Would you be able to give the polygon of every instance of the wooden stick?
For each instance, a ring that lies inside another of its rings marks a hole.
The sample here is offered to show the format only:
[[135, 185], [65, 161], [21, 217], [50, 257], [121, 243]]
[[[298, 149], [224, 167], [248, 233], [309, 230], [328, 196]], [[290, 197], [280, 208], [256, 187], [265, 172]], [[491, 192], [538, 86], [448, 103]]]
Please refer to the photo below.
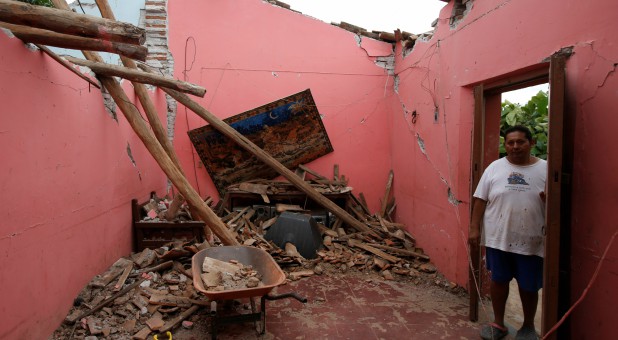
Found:
[[414, 257], [421, 259], [428, 260], [430, 260], [430, 257], [426, 255], [404, 249], [396, 248], [382, 245], [378, 244], [371, 244], [370, 246], [380, 249], [392, 252], [397, 254]]
[[8, 29], [18, 38], [26, 42], [71, 49], [97, 51], [114, 53], [126, 56], [138, 60], [145, 61], [148, 50], [145, 46], [133, 45], [125, 43], [104, 41], [104, 40], [76, 36], [64, 34], [42, 29], [0, 22], [0, 27]]
[[383, 217], [385, 216], [387, 209], [387, 205], [389, 201], [390, 193], [393, 181], [394, 175], [392, 169], [389, 173], [389, 175], [385, 191], [384, 198], [383, 198], [380, 212], [380, 216]]
[[[181, 174], [186, 177], [186, 175], [181, 167], [180, 162], [171, 142], [167, 135], [167, 133], [162, 124], [154, 104], [152, 101], [144, 84], [133, 81], [132, 84], [139, 100], [145, 112], [153, 132], [156, 138]], [[95, 0], [103, 18], [115, 20], [114, 14], [106, 0]], [[131, 59], [126, 57], [119, 56], [124, 66], [131, 69], [137, 69], [135, 62]], [[206, 241], [212, 239], [212, 232], [206, 223], [204, 230]], [[62, 0], [53, 0], [56, 7], [62, 8], [67, 4]], [[198, 213], [192, 214], [192, 218], [206, 222]], [[189, 208], [191, 212], [196, 212], [195, 208], [189, 202]]]
[[36, 47], [66, 68], [73, 73], [77, 75], [81, 78], [85, 80], [95, 87], [100, 89], [100, 85], [96, 82], [78, 71], [70, 64], [65, 60], [49, 49], [45, 45], [35, 44]]
[[122, 287], [127, 279], [130, 273], [133, 268], [133, 262], [129, 262], [126, 266], [123, 272], [118, 281], [114, 287], [113, 291], [120, 291]]
[[201, 97], [205, 96], [206, 89], [200, 86], [154, 74], [145, 72], [135, 69], [103, 63], [93, 62], [77, 58], [67, 56], [66, 59], [71, 62], [78, 65], [87, 67], [97, 74], [120, 77], [135, 82], [149, 84], [161, 87], [170, 88], [178, 91], [192, 94]]
[[131, 24], [105, 19], [90, 15], [75, 13], [71, 11], [67, 12], [62, 10], [41, 6], [35, 6], [16, 1], [0, 0], [0, 21], [13, 24], [29, 26], [75, 36], [101, 39], [107, 41], [124, 43], [136, 45], [140, 45], [144, 43], [146, 38], [145, 30]]
[[384, 259], [390, 262], [395, 263], [399, 262], [402, 260], [400, 258], [390, 255], [372, 246], [353, 239], [349, 239], [348, 244], [355, 247], [360, 248]]
[[[179, 190], [187, 200], [197, 211], [200, 217], [208, 224], [224, 245], [239, 245], [239, 243], [219, 218], [202, 200], [198, 194], [191, 186], [180, 170], [176, 167], [159, 142], [151, 135], [149, 130], [136, 108], [130, 102], [124, 91], [116, 80], [106, 76], [102, 76], [101, 81], [108, 90], [132, 127], [133, 129], [170, 180]], [[88, 60], [102, 62], [102, 58], [97, 53], [88, 51], [81, 51]], [[69, 8], [65, 0], [52, 0], [55, 6], [59, 8], [65, 9]]]
[[[325, 197], [274, 158], [227, 124], [184, 94], [170, 89], [162, 88], [165, 92], [207, 121], [217, 130], [231, 139], [243, 148], [251, 153], [291, 182], [296, 187], [308, 195], [312, 199], [323, 207], [331, 212], [352, 227], [360, 231], [365, 231], [374, 234], [374, 232], [363, 223], [355, 219], [349, 214], [333, 202]], [[140, 67], [144, 67], [148, 70], [147, 66], [140, 64]]]
[[166, 322], [165, 325], [158, 331], [161, 333], [167, 332], [197, 311], [200, 307], [201, 306], [195, 305], [183, 312], [177, 317], [173, 319]]
[[138, 275], [143, 273], [154, 272], [170, 268], [173, 266], [173, 262], [174, 261], [170, 260], [151, 267], [144, 268], [139, 270], [136, 274]]
[[185, 200], [181, 193], [177, 193], [179, 194], [176, 194], [171, 203], [169, 208], [166, 212], [166, 220], [171, 221], [175, 218], [178, 211], [180, 207], [183, 203]]
[[132, 104], [127, 96], [115, 79], [107, 76], [100, 76], [101, 81], [125, 116], [127, 120], [147, 148], [170, 180], [178, 189], [192, 206], [196, 209], [200, 217], [209, 225], [212, 230], [219, 238], [224, 245], [240, 245], [234, 236], [221, 221], [217, 215], [206, 205], [197, 192], [193, 189], [188, 181], [173, 163], [161, 145], [150, 133], [148, 126], [141, 117], [136, 107]]
[[320, 174], [305, 166], [301, 164], [297, 167], [312, 175], [318, 179], [323, 180], [328, 180], [327, 178]]
[[131, 290], [140, 285], [145, 279], [141, 279], [121, 290], [102, 302], [97, 306], [90, 310], [83, 313], [76, 317], [66, 318], [64, 322], [68, 324], [73, 324], [77, 320], [79, 320], [98, 311], [112, 302], [117, 298], [127, 293]]

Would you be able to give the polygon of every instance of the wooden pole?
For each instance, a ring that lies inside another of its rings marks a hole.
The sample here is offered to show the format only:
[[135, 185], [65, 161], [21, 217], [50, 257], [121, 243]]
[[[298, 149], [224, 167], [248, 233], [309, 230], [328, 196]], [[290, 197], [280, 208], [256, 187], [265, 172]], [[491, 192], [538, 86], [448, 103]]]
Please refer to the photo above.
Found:
[[[269, 154], [260, 148], [234, 129], [184, 94], [164, 87], [163, 90], [179, 102], [194, 112], [213, 126], [217, 130], [235, 142], [244, 149], [248, 151], [291, 182], [296, 187], [323, 207], [342, 219], [347, 224], [361, 232], [366, 232], [377, 236], [374, 231], [364, 224], [353, 217], [333, 202], [325, 197], [304, 181], [297, 176]], [[143, 69], [152, 72], [146, 65], [140, 65]]]
[[[133, 129], [170, 180], [178, 189], [189, 203], [195, 208], [199, 215], [211, 228], [224, 245], [240, 245], [233, 235], [227, 228], [227, 227], [211, 209], [205, 203], [191, 186], [180, 170], [176, 167], [159, 142], [150, 134], [150, 130], [137, 109], [130, 101], [126, 94], [118, 82], [114, 78], [106, 76], [100, 76], [101, 81], [125, 116]], [[96, 52], [86, 51], [81, 51], [88, 60], [93, 61], [102, 62], [102, 58]], [[68, 6], [64, 0], [52, 0], [55, 6], [59, 8], [68, 9]]]
[[14, 35], [25, 42], [78, 50], [88, 50], [115, 53], [145, 62], [148, 49], [144, 46], [121, 43], [64, 34], [42, 29], [0, 22], [0, 27], [11, 30]]
[[30, 5], [22, 2], [6, 0], [0, 0], [0, 21], [13, 24], [29, 26], [65, 34], [83, 37], [96, 38], [108, 41], [138, 45], [145, 43], [145, 30], [130, 24], [101, 18], [94, 16], [84, 14], [80, 14], [47, 7]]
[[[143, 107], [149, 122], [156, 138], [163, 147], [178, 169], [184, 174], [183, 170], [180, 164], [179, 160], [163, 126], [160, 121], [156, 108], [149, 95], [145, 85], [137, 82], [132, 83], [138, 98]], [[115, 20], [115, 17], [107, 1], [95, 0], [103, 17], [111, 20]], [[137, 69], [137, 66], [132, 59], [121, 56], [120, 58], [124, 66], [133, 69]], [[52, 0], [55, 2], [60, 2], [60, 0]]]
[[154, 85], [161, 87], [170, 88], [178, 91], [192, 94], [201, 97], [205, 96], [206, 89], [200, 86], [179, 80], [177, 80], [135, 69], [103, 63], [89, 61], [68, 56], [64, 58], [77, 65], [88, 67], [94, 72], [103, 75], [120, 77], [135, 82]]
[[95, 87], [100, 89], [100, 85], [96, 82], [78, 71], [70, 64], [65, 60], [43, 45], [35, 44], [36, 47], [66, 68], [88, 82]]
[[[145, 112], [153, 132], [157, 139], [180, 172], [186, 177], [176, 153], [170, 140], [163, 126], [160, 121], [159, 116], [146, 88], [142, 83], [136, 82], [132, 82], [136, 94]], [[96, 0], [96, 3], [102, 16], [107, 19], [115, 20], [115, 17], [109, 5], [107, 0]], [[131, 69], [137, 69], [137, 65], [132, 59], [121, 56], [120, 58], [124, 66]], [[189, 202], [189, 207], [192, 213], [193, 218], [206, 222], [199, 214], [195, 208], [194, 209]], [[207, 224], [205, 227], [206, 240], [212, 240], [212, 232]]]
[[204, 202], [183, 175], [173, 163], [159, 142], [150, 133], [148, 126], [142, 118], [137, 109], [131, 102], [117, 81], [111, 77], [100, 75], [100, 80], [112, 97], [127, 119], [129, 123], [170, 180], [178, 189], [187, 200], [198, 212], [198, 213], [211, 228], [224, 245], [240, 245], [233, 235], [227, 228], [227, 227], [211, 209]]

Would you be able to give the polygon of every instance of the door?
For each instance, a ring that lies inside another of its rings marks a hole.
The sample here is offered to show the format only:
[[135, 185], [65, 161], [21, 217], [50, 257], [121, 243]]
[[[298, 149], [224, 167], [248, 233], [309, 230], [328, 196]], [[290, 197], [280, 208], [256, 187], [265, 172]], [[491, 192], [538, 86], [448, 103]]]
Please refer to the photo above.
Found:
[[[532, 85], [549, 80], [550, 88], [548, 149], [548, 164], [546, 202], [546, 234], [543, 305], [542, 311], [542, 334], [546, 334], [553, 325], [557, 322], [560, 291], [559, 279], [560, 269], [565, 264], [560, 262], [560, 250], [569, 252], [569, 245], [563, 243], [561, 250], [561, 230], [568, 220], [561, 212], [561, 208], [565, 203], [564, 177], [568, 178], [563, 171], [563, 158], [565, 154], [565, 144], [563, 140], [565, 119], [564, 103], [565, 99], [565, 62], [567, 54], [558, 53], [550, 58], [549, 71], [546, 64], [540, 65], [536, 70], [514, 75], [507, 75], [500, 80], [487, 84], [482, 84], [474, 88], [475, 105], [473, 129], [471, 164], [471, 196], [474, 191], [484, 169], [486, 149], [496, 147], [484, 144], [488, 121], [493, 120], [486, 117], [486, 96]], [[482, 290], [480, 276], [481, 249], [470, 248], [470, 271], [469, 282], [470, 300], [469, 317], [471, 321], [478, 321], [478, 310], [479, 294]], [[555, 339], [555, 333], [549, 339]], [[571, 143], [565, 143], [570, 147]]]

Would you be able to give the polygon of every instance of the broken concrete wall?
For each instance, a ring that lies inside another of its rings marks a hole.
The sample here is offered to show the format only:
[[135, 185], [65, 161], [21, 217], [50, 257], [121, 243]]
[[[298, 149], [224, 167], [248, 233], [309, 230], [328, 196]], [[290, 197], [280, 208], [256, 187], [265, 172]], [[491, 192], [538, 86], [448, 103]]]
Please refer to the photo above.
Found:
[[[403, 59], [398, 47], [395, 72], [398, 79], [397, 97], [393, 100], [392, 153], [395, 173], [402, 174], [394, 188], [399, 205], [409, 209], [397, 209], [397, 220], [406, 224], [442, 272], [461, 285], [468, 285], [468, 264], [466, 244], [470, 205], [470, 158], [474, 101], [473, 86], [490, 79], [536, 65], [563, 47], [573, 46], [574, 53], [567, 61], [566, 70], [567, 112], [575, 116], [574, 171], [572, 187], [571, 237], [572, 241], [571, 286], [572, 301], [576, 300], [588, 284], [604, 250], [616, 228], [616, 193], [611, 187], [616, 181], [612, 171], [618, 162], [618, 154], [607, 149], [615, 139], [618, 116], [613, 115], [618, 85], [615, 69], [618, 62], [618, 46], [616, 38], [618, 3], [612, 0], [589, 2], [488, 0], [474, 1], [453, 30], [449, 24], [453, 1], [442, 10], [435, 35], [429, 41], [416, 43], [413, 52]], [[570, 317], [572, 338], [610, 338], [614, 331], [618, 305], [606, 302], [618, 300], [618, 293], [614, 288], [618, 282], [617, 265], [618, 246], [614, 244], [607, 257], [597, 280], [584, 301]]]
[[[100, 91], [64, 68], [45, 54], [27, 49], [21, 41], [0, 32], [0, 133], [0, 253], [0, 321], [0, 335], [15, 339], [46, 339], [62, 321], [77, 294], [86, 283], [120, 257], [130, 253], [132, 242], [130, 202], [132, 198], [146, 199], [152, 190], [164, 193], [166, 182], [165, 177], [119, 111], [117, 122], [106, 113]], [[155, 93], [154, 100], [161, 113], [165, 113], [165, 98]], [[131, 86], [125, 81], [124, 86], [130, 98], [135, 102]]]
[[[309, 167], [327, 176], [333, 176], [333, 164], [339, 164], [340, 173], [345, 174], [356, 192], [364, 192], [373, 211], [379, 208], [379, 198], [383, 195], [390, 167], [390, 114], [393, 79], [387, 68], [393, 64], [376, 58], [392, 56], [392, 44], [370, 39], [260, 0], [229, 1], [194, 1], [168, 2], [170, 47], [175, 60], [175, 77], [202, 85], [208, 90], [204, 99], [196, 98], [199, 103], [219, 117], [225, 118], [310, 88], [335, 151], [311, 163]], [[175, 146], [190, 180], [197, 185], [202, 196], [216, 194], [214, 187], [188, 139], [186, 132], [207, 124], [194, 114], [179, 106], [176, 124]]]

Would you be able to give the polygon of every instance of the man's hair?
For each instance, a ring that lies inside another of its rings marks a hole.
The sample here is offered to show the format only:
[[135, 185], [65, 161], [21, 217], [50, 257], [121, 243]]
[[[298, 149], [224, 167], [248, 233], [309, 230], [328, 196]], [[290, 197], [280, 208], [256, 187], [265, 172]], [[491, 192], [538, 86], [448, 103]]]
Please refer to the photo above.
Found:
[[508, 134], [514, 132], [521, 132], [525, 134], [526, 139], [528, 139], [528, 141], [532, 142], [532, 134], [530, 130], [526, 127], [522, 125], [516, 125], [505, 129], [504, 134], [505, 139]]

